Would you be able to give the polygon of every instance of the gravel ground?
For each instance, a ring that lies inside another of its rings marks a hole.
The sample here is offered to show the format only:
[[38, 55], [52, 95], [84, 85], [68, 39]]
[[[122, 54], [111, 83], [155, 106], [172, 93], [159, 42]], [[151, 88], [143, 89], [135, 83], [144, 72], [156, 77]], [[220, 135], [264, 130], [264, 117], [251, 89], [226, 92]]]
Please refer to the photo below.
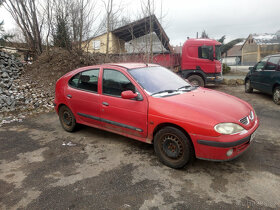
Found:
[[226, 162], [213, 162], [198, 160], [188, 167], [182, 170], [175, 170], [162, 165], [155, 156], [152, 146], [117, 135], [84, 126], [74, 133], [67, 133], [61, 128], [57, 115], [53, 112], [25, 118], [22, 122], [15, 122], [3, 125], [0, 130], [0, 209], [142, 209], [245, 209], [249, 208], [260, 209], [280, 208], [280, 165], [280, 136], [279, 132], [280, 118], [280, 107], [273, 103], [270, 96], [258, 93], [250, 94], [245, 94], [242, 86], [231, 87], [227, 86], [210, 87], [237, 96], [251, 103], [254, 107], [261, 123], [256, 136], [248, 151], [234, 161]]

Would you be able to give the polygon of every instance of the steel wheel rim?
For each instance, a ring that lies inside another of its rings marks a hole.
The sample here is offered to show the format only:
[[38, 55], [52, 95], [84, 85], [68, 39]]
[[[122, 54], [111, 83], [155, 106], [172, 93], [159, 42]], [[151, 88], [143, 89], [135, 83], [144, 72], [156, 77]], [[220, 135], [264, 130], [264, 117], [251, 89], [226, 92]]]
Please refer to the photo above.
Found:
[[199, 82], [196, 80], [192, 80], [191, 83], [193, 86], [199, 86]]
[[72, 125], [72, 116], [69, 111], [64, 111], [62, 117], [63, 115], [63, 121], [65, 125], [70, 126]]
[[274, 101], [277, 102], [279, 101], [280, 95], [280, 91], [278, 88], [276, 91], [275, 89], [274, 97]]
[[245, 84], [246, 91], [247, 90], [249, 90], [250, 85], [250, 81], [247, 81]]
[[182, 157], [183, 155], [183, 145], [182, 143], [176, 135], [172, 134], [167, 134], [162, 137], [162, 145], [161, 147], [162, 151], [168, 158], [176, 160]]

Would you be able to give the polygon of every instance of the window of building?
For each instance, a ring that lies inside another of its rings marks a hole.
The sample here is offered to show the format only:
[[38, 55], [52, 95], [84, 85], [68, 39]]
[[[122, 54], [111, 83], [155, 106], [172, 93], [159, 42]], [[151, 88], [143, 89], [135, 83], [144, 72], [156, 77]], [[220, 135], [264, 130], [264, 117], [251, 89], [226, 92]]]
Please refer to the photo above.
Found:
[[98, 40], [94, 40], [93, 43], [93, 49], [95, 50], [99, 50], [100, 48], [101, 42]]
[[106, 69], [104, 69], [103, 76], [103, 84], [102, 88], [103, 90], [103, 94], [110, 95], [114, 96], [121, 97], [121, 93], [124, 91], [129, 90], [133, 91], [134, 93], [136, 92], [136, 88], [126, 76], [120, 72], [116, 70]]

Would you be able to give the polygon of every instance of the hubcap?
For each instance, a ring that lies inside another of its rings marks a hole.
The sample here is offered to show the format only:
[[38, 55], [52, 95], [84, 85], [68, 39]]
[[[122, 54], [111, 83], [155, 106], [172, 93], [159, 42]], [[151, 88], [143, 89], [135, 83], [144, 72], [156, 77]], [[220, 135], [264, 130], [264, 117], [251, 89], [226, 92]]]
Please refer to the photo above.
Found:
[[70, 126], [72, 122], [72, 118], [70, 113], [68, 111], [64, 111], [63, 115], [63, 119], [64, 123], [68, 126]]
[[165, 135], [162, 140], [162, 149], [166, 156], [170, 157], [168, 158], [176, 159], [180, 158], [183, 154], [183, 148], [182, 144], [178, 138], [177, 136], [170, 134], [166, 135]]
[[278, 88], [276, 91], [275, 89], [274, 97], [274, 101], [277, 102], [279, 101], [280, 97], [280, 91]]

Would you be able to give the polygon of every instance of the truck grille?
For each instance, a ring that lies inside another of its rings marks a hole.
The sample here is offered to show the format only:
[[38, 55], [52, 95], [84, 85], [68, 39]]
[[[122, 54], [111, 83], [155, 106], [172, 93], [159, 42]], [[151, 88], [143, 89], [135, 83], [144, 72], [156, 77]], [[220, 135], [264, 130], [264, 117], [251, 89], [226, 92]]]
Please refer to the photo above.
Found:
[[247, 116], [239, 120], [242, 124], [247, 125], [249, 124], [249, 120]]

